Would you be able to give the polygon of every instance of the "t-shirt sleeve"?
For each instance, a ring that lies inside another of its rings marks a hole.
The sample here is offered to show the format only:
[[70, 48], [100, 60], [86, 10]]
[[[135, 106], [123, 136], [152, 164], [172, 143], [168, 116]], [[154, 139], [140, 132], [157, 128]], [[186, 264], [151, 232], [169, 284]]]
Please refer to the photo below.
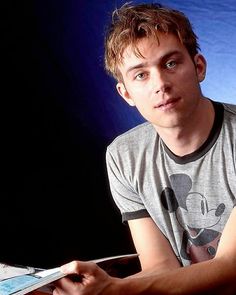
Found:
[[125, 161], [125, 157], [121, 159], [118, 155], [114, 156], [108, 148], [106, 152], [106, 164], [108, 177], [110, 188], [111, 193], [115, 203], [119, 209], [121, 213], [123, 222], [131, 219], [135, 219], [149, 216], [149, 215], [138, 193], [135, 189], [132, 183], [132, 176], [131, 169], [129, 165], [128, 161]]

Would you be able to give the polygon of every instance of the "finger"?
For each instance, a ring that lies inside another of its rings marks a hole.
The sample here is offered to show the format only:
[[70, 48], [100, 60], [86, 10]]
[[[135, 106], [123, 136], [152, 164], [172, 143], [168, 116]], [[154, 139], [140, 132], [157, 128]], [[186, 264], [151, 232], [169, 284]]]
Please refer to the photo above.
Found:
[[77, 282], [73, 282], [71, 279], [67, 278], [63, 278], [55, 282], [54, 286], [55, 288], [53, 294], [54, 295], [72, 294], [76, 294], [79, 295], [80, 287], [81, 284]]
[[78, 261], [73, 261], [71, 262], [61, 266], [60, 269], [63, 273], [68, 274], [79, 274], [79, 270], [80, 268], [79, 266], [80, 262]]
[[68, 274], [82, 274], [80, 275], [86, 274], [90, 274], [94, 272], [96, 270], [97, 266], [95, 263], [91, 262], [73, 261], [64, 265], [60, 268], [63, 273]]

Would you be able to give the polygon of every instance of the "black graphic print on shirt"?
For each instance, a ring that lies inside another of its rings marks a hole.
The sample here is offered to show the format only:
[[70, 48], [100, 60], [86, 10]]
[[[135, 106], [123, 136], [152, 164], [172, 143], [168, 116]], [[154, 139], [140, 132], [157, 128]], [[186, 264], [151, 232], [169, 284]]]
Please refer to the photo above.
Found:
[[185, 174], [172, 174], [170, 178], [171, 187], [166, 187], [162, 192], [161, 197], [161, 201], [164, 208], [175, 215], [179, 223], [183, 229], [182, 242], [180, 252], [182, 258], [190, 261], [190, 264], [211, 259], [215, 256], [218, 245], [221, 235], [221, 233], [212, 229], [210, 229], [219, 222], [225, 209], [225, 204], [221, 203], [215, 208], [211, 208], [207, 201], [207, 197], [197, 192], [191, 192], [192, 184], [191, 178]]

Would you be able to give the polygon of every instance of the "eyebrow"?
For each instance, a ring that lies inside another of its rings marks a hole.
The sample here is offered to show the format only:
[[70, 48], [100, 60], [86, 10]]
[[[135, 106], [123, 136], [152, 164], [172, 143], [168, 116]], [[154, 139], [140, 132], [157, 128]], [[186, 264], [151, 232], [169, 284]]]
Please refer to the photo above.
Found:
[[[131, 72], [134, 70], [142, 68], [147, 66], [148, 64], [148, 62], [142, 62], [140, 63], [129, 67], [126, 72], [126, 76]], [[165, 60], [176, 54], [181, 54], [181, 52], [177, 50], [175, 50], [165, 54], [159, 58], [160, 62], [162, 60]]]
[[148, 64], [148, 62], [142, 62], [144, 63], [140, 63], [136, 65], [132, 66], [127, 69], [126, 74], [127, 75], [134, 70], [142, 68], [147, 66]]

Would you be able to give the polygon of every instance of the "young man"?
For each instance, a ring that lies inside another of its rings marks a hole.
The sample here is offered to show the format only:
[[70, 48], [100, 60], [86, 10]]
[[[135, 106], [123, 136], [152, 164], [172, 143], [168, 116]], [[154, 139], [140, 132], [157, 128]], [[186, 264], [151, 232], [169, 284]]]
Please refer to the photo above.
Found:
[[82, 276], [81, 282], [73, 282], [66, 277], [57, 283], [53, 295], [71, 295], [188, 294], [236, 294], [236, 212], [234, 208], [236, 191], [236, 106], [217, 102], [203, 96], [200, 86], [205, 77], [206, 69], [206, 61], [200, 53], [196, 37], [188, 20], [183, 13], [154, 4], [126, 4], [114, 12], [111, 26], [107, 36], [105, 58], [106, 68], [117, 81], [117, 90], [127, 103], [137, 108], [147, 122], [119, 136], [107, 148], [106, 161], [112, 196], [121, 212], [123, 221], [128, 223], [136, 249], [139, 254], [142, 269], [140, 273], [122, 279], [111, 277], [93, 263], [76, 261], [63, 266], [61, 270], [67, 274], [76, 273]]

